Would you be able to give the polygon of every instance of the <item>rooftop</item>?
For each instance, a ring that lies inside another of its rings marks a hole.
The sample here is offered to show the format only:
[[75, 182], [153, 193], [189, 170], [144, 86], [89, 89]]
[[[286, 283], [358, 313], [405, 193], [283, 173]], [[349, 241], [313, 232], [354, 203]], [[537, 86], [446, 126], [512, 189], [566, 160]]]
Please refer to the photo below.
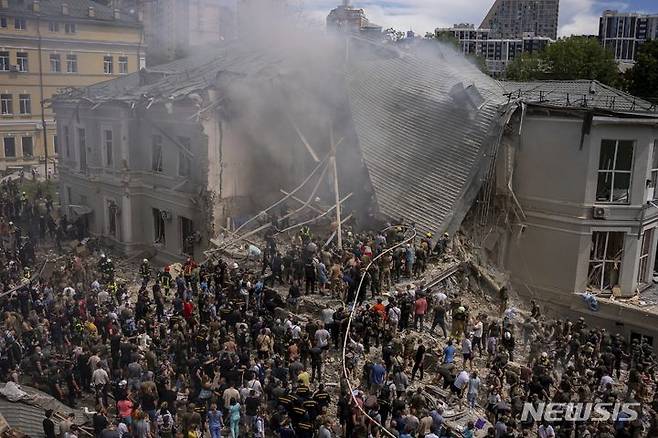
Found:
[[508, 98], [512, 100], [517, 99], [530, 103], [535, 103], [550, 106], [573, 108], [593, 108], [613, 111], [637, 113], [654, 113], [658, 112], [656, 105], [643, 99], [636, 97], [610, 86], [601, 83], [595, 80], [568, 80], [564, 81], [539, 81], [521, 82], [505, 81], [501, 82], [507, 94]]
[[[136, 14], [130, 14], [123, 11], [119, 12], [119, 18], [115, 18], [115, 11], [111, 8], [90, 0], [43, 0], [39, 1], [23, 0], [8, 0], [8, 9], [2, 9], [3, 14], [6, 10], [11, 13], [19, 14], [26, 17], [37, 16], [48, 18], [56, 17], [62, 20], [71, 19], [82, 20], [92, 20], [102, 22], [112, 22], [116, 23], [138, 25], [139, 21]], [[68, 13], [63, 15], [63, 10], [66, 5]], [[93, 8], [93, 18], [89, 14], [90, 8]], [[35, 11], [34, 4], [38, 4], [38, 11]]]

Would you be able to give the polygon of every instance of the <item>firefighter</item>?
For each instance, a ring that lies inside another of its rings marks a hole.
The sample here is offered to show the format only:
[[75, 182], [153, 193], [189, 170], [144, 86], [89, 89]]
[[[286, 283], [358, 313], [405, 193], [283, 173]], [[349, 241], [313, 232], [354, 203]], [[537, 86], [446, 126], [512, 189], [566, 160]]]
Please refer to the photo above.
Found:
[[183, 275], [185, 282], [187, 286], [193, 285], [193, 277], [194, 271], [198, 266], [192, 257], [188, 257], [186, 261], [183, 266]]
[[159, 281], [161, 285], [165, 292], [165, 296], [168, 296], [171, 286], [173, 280], [170, 271], [170, 266], [166, 265], [168, 266], [165, 266], [162, 272], [160, 272], [159, 277]]
[[139, 275], [141, 276], [142, 280], [142, 285], [145, 286], [147, 285], [150, 279], [151, 269], [148, 259], [143, 259], [142, 263], [139, 270]]

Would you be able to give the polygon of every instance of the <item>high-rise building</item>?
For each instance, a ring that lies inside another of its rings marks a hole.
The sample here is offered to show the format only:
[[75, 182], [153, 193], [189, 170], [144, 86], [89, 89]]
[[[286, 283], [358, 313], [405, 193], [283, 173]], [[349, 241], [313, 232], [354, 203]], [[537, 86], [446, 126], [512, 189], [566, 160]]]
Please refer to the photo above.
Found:
[[[144, 45], [142, 27], [139, 14], [128, 14], [89, 0], [0, 0], [0, 172], [53, 161], [57, 154], [75, 154], [70, 140], [73, 133], [68, 131], [67, 138], [57, 138], [52, 113], [43, 102], [60, 90], [85, 86], [137, 71], [144, 63]], [[86, 139], [90, 144], [102, 142], [100, 136]], [[114, 139], [107, 137], [105, 146], [111, 149]], [[86, 148], [82, 145], [77, 153], [86, 154]]]
[[236, 17], [235, 8], [225, 1], [217, 0], [153, 0], [144, 3], [145, 28], [148, 51], [147, 58], [150, 66], [180, 58], [189, 54], [191, 48], [215, 43], [235, 36], [235, 21]]
[[532, 53], [541, 51], [554, 40], [550, 38], [529, 33], [513, 38], [496, 38], [491, 29], [475, 29], [474, 24], [456, 24], [451, 28], [438, 28], [434, 31], [437, 37], [447, 35], [457, 40], [459, 49], [463, 54], [478, 56], [485, 60], [488, 71], [492, 76], [499, 77], [504, 76], [508, 64], [523, 53]]
[[559, 7], [559, 0], [496, 0], [480, 25], [481, 29], [489, 29], [494, 38], [518, 38], [530, 33], [539, 36], [547, 37], [553, 39], [557, 38]]
[[369, 21], [363, 9], [359, 9], [352, 7], [349, 0], [344, 0], [342, 4], [330, 11], [326, 21], [328, 29], [336, 31], [359, 33], [381, 33], [381, 27]]
[[633, 63], [636, 58], [638, 49], [640, 45], [649, 40], [658, 39], [658, 14], [649, 15], [645, 14], [625, 12], [621, 13], [611, 10], [605, 10], [600, 19], [599, 32], [599, 39], [602, 45], [612, 51], [617, 61], [623, 63]]

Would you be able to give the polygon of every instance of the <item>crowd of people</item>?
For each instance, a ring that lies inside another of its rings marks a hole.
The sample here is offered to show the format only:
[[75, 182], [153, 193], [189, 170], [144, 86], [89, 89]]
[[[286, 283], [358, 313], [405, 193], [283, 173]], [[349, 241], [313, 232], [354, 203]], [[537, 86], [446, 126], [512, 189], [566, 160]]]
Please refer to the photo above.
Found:
[[[68, 256], [68, 261], [46, 278], [21, 273], [34, 270], [36, 258], [20, 259], [16, 231], [2, 227], [3, 257], [12, 274], [2, 272], [0, 302], [4, 315], [0, 351], [0, 379], [40, 388], [71, 407], [86, 406], [94, 412], [90, 431], [68, 419], [55, 423], [52, 412], [45, 412], [44, 436], [74, 438], [90, 434], [100, 438], [197, 437], [205, 436], [306, 438], [367, 437], [434, 438], [452, 436], [522, 437], [615, 437], [658, 436], [658, 399], [654, 398], [655, 357], [649, 344], [639, 341], [629, 344], [619, 336], [587, 325], [584, 321], [556, 321], [546, 318], [534, 302], [528, 314], [509, 307], [507, 289], [501, 288], [499, 309], [476, 308], [466, 300], [470, 286], [467, 274], [458, 282], [447, 281], [431, 288], [421, 288], [423, 274], [429, 262], [449, 250], [449, 237], [413, 237], [408, 227], [391, 227], [381, 232], [347, 232], [341, 249], [314, 236], [306, 227], [284, 247], [275, 233], [266, 234], [266, 249], [249, 252], [261, 262], [213, 257], [199, 264], [190, 256], [179, 270], [155, 267], [145, 258], [136, 272], [139, 280], [132, 284], [120, 279], [109, 256]], [[522, 418], [524, 403], [596, 401], [641, 401], [640, 417], [631, 421], [594, 422], [559, 420], [548, 422]], [[27, 228], [41, 222], [40, 215], [24, 213], [39, 200], [22, 201], [18, 191], [6, 185], [2, 187], [3, 221]], [[430, 384], [445, 391], [444, 403], [432, 403], [424, 390]], [[468, 411], [470, 420], [458, 429], [446, 411]], [[302, 296], [316, 295], [324, 305], [302, 311]], [[344, 343], [347, 378], [343, 377], [342, 352]], [[52, 206], [42, 213], [50, 218]]]

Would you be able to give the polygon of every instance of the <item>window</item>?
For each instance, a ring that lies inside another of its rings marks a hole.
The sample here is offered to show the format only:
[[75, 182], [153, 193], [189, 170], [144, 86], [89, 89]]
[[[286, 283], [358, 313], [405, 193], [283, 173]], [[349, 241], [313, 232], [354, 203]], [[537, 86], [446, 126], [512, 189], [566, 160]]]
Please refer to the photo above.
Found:
[[67, 60], [67, 73], [77, 73], [78, 69], [77, 60], [77, 55], [68, 54], [66, 58]]
[[651, 185], [654, 190], [653, 196], [653, 200], [658, 200], [658, 138], [654, 142], [652, 155], [651, 174]]
[[59, 32], [59, 24], [60, 23], [51, 21], [50, 23], [49, 21], [49, 31], [52, 32]]
[[194, 230], [194, 226], [193, 221], [185, 217], [180, 216], [181, 241], [182, 239], [181, 246], [184, 254], [193, 255], [194, 251], [194, 246], [195, 242], [196, 234]]
[[[186, 177], [190, 176], [191, 164], [190, 158], [184, 151], [180, 150], [179, 153], [178, 171], [178, 175]], [[178, 137], [179, 146], [182, 147], [188, 151], [190, 150], [190, 145], [191, 145], [189, 137]]]
[[128, 72], [128, 57], [124, 56], [121, 56], [118, 58], [119, 74], [127, 74]]
[[19, 97], [19, 108], [20, 114], [26, 115], [27, 114], [31, 114], [31, 95], [27, 94], [20, 94]]
[[74, 23], [65, 23], [64, 27], [65, 29], [65, 33], [69, 34], [73, 34], [76, 33], [76, 24]]
[[157, 244], [166, 244], [165, 223], [165, 217], [164, 219], [165, 212], [155, 208], [153, 208], [152, 211], [154, 227], [154, 242]]
[[54, 153], [57, 154], [59, 153], [59, 140], [57, 135], [54, 135], [53, 138], [53, 145]]
[[113, 164], [113, 130], [104, 130], [103, 139], [104, 148], [105, 156], [105, 162], [106, 166], [111, 167]]
[[163, 161], [162, 140], [162, 136], [158, 135], [153, 135], [152, 140], [152, 170], [155, 172], [163, 172]]
[[17, 52], [16, 57], [17, 55], [17, 63], [18, 71], [22, 72], [26, 72], [29, 70], [28, 63], [28, 54], [25, 52]]
[[113, 57], [111, 56], [104, 56], [104, 64], [103, 62], [104, 68], [104, 73], [107, 74], [113, 74]]
[[8, 20], [6, 16], [0, 16], [0, 28], [7, 28], [8, 26]]
[[621, 232], [594, 232], [592, 235], [592, 243], [590, 255], [588, 275], [588, 283], [590, 287], [596, 290], [610, 290], [618, 283], [623, 252], [623, 241], [625, 233]]
[[63, 130], [65, 153], [65, 154], [68, 159], [70, 156], [70, 140], [69, 127], [64, 125]]
[[22, 137], [22, 149], [23, 157], [30, 158], [34, 157], [33, 144], [33, 137], [29, 136], [24, 136], [26, 137]]
[[631, 174], [633, 159], [634, 142], [630, 140], [603, 140], [601, 145], [596, 201], [601, 202], [628, 204], [630, 200]]
[[16, 17], [14, 22], [16, 31], [17, 30], [25, 30], [26, 28], [26, 19], [22, 17]]
[[58, 73], [61, 72], [61, 58], [59, 54], [51, 54], [50, 57], [50, 71], [54, 73]]
[[7, 157], [16, 157], [15, 138], [13, 137], [5, 137], [4, 140], [4, 156]]
[[17, 67], [18, 71], [22, 72], [26, 72], [29, 70], [28, 57], [28, 53], [26, 52], [17, 52], [16, 56], [17, 58]]
[[10, 67], [9, 56], [9, 52], [7, 51], [0, 51], [0, 71], [9, 71]]
[[0, 94], [0, 111], [2, 115], [9, 115], [13, 114], [13, 108], [12, 95], [10, 94]]
[[107, 203], [108, 225], [108, 232], [111, 236], [116, 237], [117, 231], [117, 221], [118, 207], [117, 203], [113, 200], [108, 200]]
[[87, 169], [86, 152], [87, 154], [86, 145], [86, 132], [84, 128], [78, 128], [78, 137], [79, 159], [79, 166], [80, 171], [86, 171]]
[[650, 273], [648, 268], [649, 256], [651, 249], [652, 245], [653, 229], [649, 229], [644, 232], [642, 237], [640, 257], [639, 258], [639, 263], [637, 280], [638, 284], [649, 284], [650, 280]]

